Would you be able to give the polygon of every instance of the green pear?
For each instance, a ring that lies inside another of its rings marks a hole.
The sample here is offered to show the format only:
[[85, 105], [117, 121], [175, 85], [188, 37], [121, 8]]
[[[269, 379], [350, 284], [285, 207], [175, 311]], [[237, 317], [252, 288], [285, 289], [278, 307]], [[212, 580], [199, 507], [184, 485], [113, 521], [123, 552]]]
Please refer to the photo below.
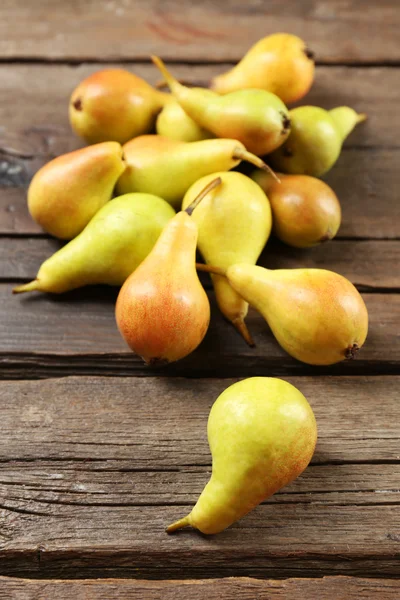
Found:
[[291, 132], [289, 137], [282, 146], [273, 152], [269, 158], [273, 167], [279, 171], [292, 174], [303, 174], [318, 177], [330, 170], [337, 160], [340, 154], [343, 142], [357, 124], [365, 120], [367, 115], [356, 113], [353, 109], [343, 106], [327, 111], [321, 108], [313, 106], [301, 106], [290, 111], [291, 127]]
[[187, 143], [156, 135], [148, 135], [135, 138], [123, 146], [124, 156], [128, 166], [117, 182], [117, 189], [120, 194], [132, 192], [143, 192], [157, 195], [163, 198], [176, 209], [180, 207], [183, 197], [190, 186], [203, 176], [220, 171], [227, 171], [235, 167], [243, 160], [247, 161], [262, 169], [269, 169], [260, 158], [248, 152], [242, 144], [234, 139], [213, 139]]
[[270, 153], [281, 145], [286, 139], [290, 132], [290, 123], [289, 112], [282, 100], [272, 93], [261, 89], [244, 89], [229, 93], [223, 96], [209, 90], [204, 95], [204, 90], [200, 88], [188, 88], [179, 83], [169, 72], [162, 61], [157, 57], [152, 57], [153, 61], [160, 70], [175, 98], [187, 114], [200, 126], [211, 132], [218, 137], [236, 139], [244, 144], [249, 151], [259, 156]]
[[13, 293], [19, 293], [37, 290], [42, 292], [61, 293], [90, 284], [104, 284], [120, 286], [146, 257], [152, 249], [165, 225], [176, 214], [171, 206], [159, 197], [140, 193], [121, 196], [106, 204], [95, 216], [81, 233], [42, 264], [35, 280], [14, 289]]
[[301, 392], [292, 385], [280, 379], [264, 377], [254, 377], [231, 385], [218, 398], [212, 407], [208, 421], [208, 437], [212, 458], [212, 476], [190, 514], [169, 526], [166, 532], [171, 533], [181, 528], [191, 526], [206, 534], [213, 534], [221, 532], [301, 474], [309, 463], [313, 455], [317, 439], [317, 427], [315, 417], [311, 407]]
[[201, 127], [190, 117], [186, 113], [175, 100], [166, 104], [157, 117], [156, 130], [159, 135], [184, 142], [194, 142], [212, 138], [214, 137], [212, 133]]
[[[232, 265], [241, 262], [255, 264], [270, 235], [272, 222], [270, 205], [264, 191], [249, 178], [238, 172], [220, 172], [202, 178], [192, 185], [184, 197], [182, 208], [188, 207], [201, 190], [214, 178], [219, 176], [223, 183], [207, 195], [192, 213], [192, 218], [197, 222], [199, 232], [198, 247], [206, 263], [226, 269]], [[218, 305], [223, 314], [239, 331], [250, 345], [254, 345], [244, 321], [248, 310], [248, 304], [230, 285], [226, 277], [219, 275], [212, 275]]]
[[29, 211], [34, 220], [42, 226], [44, 230], [53, 235], [62, 239], [71, 239], [78, 235], [102, 206], [111, 199], [115, 183], [125, 168], [121, 145], [116, 142], [104, 142], [59, 156], [48, 163], [35, 174], [28, 190], [28, 205]]

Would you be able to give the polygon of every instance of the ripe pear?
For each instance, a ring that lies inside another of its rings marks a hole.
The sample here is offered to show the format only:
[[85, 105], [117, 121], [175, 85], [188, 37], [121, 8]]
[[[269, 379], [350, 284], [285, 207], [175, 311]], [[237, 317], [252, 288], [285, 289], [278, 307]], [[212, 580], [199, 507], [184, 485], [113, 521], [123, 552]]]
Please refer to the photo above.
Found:
[[81, 233], [42, 264], [34, 281], [14, 288], [13, 293], [19, 293], [37, 290], [42, 292], [61, 293], [90, 284], [104, 284], [120, 286], [147, 256], [153, 247], [165, 225], [176, 214], [171, 206], [159, 197], [146, 194], [128, 194], [117, 198], [106, 204], [94, 217]]
[[210, 131], [218, 137], [236, 139], [243, 143], [249, 151], [259, 156], [267, 154], [279, 147], [286, 139], [290, 132], [290, 124], [289, 111], [280, 98], [268, 91], [259, 89], [241, 90], [221, 96], [208, 90], [206, 96], [202, 88], [188, 88], [179, 83], [169, 72], [162, 61], [157, 57], [152, 57], [153, 61], [160, 70], [174, 96], [183, 109], [198, 125]]
[[34, 220], [42, 226], [44, 230], [53, 235], [62, 239], [71, 239], [79, 234], [101, 207], [111, 199], [115, 183], [125, 168], [121, 145], [116, 142], [106, 142], [62, 155], [49, 162], [36, 173], [29, 187], [28, 194], [28, 205], [29, 211]]
[[[226, 275], [229, 283], [246, 301], [260, 312], [267, 322], [279, 344], [292, 356], [300, 361], [313, 365], [330, 365], [355, 356], [365, 341], [368, 329], [368, 314], [364, 302], [356, 288], [345, 278], [338, 274], [327, 270], [317, 269], [291, 269], [269, 270], [262, 267], [245, 264], [238, 264], [227, 268]], [[219, 273], [224, 271], [206, 266], [202, 270]]]
[[185, 112], [175, 100], [167, 103], [157, 117], [156, 126], [156, 130], [159, 135], [183, 142], [194, 142], [212, 138], [214, 137], [212, 133], [201, 127], [192, 119]]
[[339, 201], [333, 190], [324, 182], [316, 178], [304, 175], [289, 175], [279, 174], [280, 184], [266, 173], [259, 171], [255, 171], [251, 176], [261, 187], [266, 194], [270, 202], [273, 215], [273, 229], [276, 236], [282, 241], [291, 246], [302, 248], [310, 247], [334, 238], [340, 226], [341, 218], [341, 209]]
[[301, 392], [289, 383], [280, 379], [265, 377], [253, 377], [233, 384], [221, 394], [212, 406], [208, 421], [208, 439], [212, 457], [212, 475], [190, 514], [169, 526], [166, 532], [171, 533], [181, 528], [191, 526], [206, 534], [215, 534], [221, 532], [301, 474], [309, 463], [313, 455], [317, 439], [317, 427], [315, 417], [311, 407]]
[[296, 174], [303, 174], [318, 177], [330, 170], [337, 160], [340, 154], [343, 142], [357, 124], [365, 120], [367, 115], [356, 113], [353, 109], [343, 106], [327, 111], [321, 108], [313, 106], [301, 106], [290, 111], [290, 117], [292, 126], [291, 133], [286, 142], [269, 157], [274, 168], [285, 173]]
[[125, 282], [119, 293], [116, 306], [116, 320], [120, 333], [132, 350], [141, 357], [149, 365], [165, 364], [176, 361], [190, 354], [202, 341], [208, 328], [210, 317], [210, 305], [206, 294], [199, 280], [196, 269], [196, 247], [198, 234], [196, 222], [190, 217], [193, 208], [209, 190], [221, 182], [215, 178], [187, 211], [181, 211], [167, 224], [150, 254]]
[[241, 143], [233, 139], [215, 139], [189, 143], [182, 142], [157, 135], [146, 135], [133, 139], [122, 147], [127, 165], [126, 169], [117, 182], [117, 189], [120, 194], [131, 192], [144, 192], [159, 195], [171, 204], [176, 209], [180, 206], [184, 195], [191, 185], [203, 176], [220, 171], [227, 171], [238, 165], [243, 160], [250, 162], [260, 168], [268, 169], [260, 158], [249, 153]]
[[[264, 192], [249, 178], [238, 172], [220, 172], [202, 178], [192, 185], [184, 197], [182, 208], [185, 209], [205, 186], [216, 176], [220, 177], [222, 184], [207, 195], [192, 213], [192, 217], [196, 222], [199, 230], [198, 247], [206, 263], [226, 269], [232, 265], [241, 262], [255, 264], [269, 237], [272, 225], [270, 204]], [[230, 285], [226, 277], [219, 275], [212, 275], [218, 305], [223, 314], [239, 331], [250, 345], [254, 345], [244, 320], [248, 311], [248, 304]]]
[[135, 137], [151, 131], [154, 127], [157, 115], [165, 104], [170, 101], [170, 96], [155, 89], [142, 79], [134, 74], [122, 69], [106, 69], [97, 72], [84, 79], [72, 93], [69, 106], [70, 123], [75, 132], [90, 144], [110, 140], [117, 141], [122, 144]]
[[225, 73], [214, 78], [211, 84], [211, 88], [220, 94], [224, 94], [243, 89], [252, 88], [263, 89], [275, 94], [286, 104], [294, 102], [302, 98], [309, 90], [313, 82], [315, 66], [313, 53], [307, 48], [303, 40], [294, 35], [285, 33], [277, 33], [263, 38], [253, 45], [240, 62], [232, 69]]

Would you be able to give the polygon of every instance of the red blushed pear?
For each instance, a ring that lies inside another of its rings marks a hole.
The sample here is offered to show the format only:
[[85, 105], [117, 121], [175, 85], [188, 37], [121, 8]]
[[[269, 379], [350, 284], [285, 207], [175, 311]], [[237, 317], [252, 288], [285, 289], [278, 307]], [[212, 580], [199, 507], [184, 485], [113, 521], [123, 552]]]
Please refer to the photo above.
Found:
[[197, 276], [195, 261], [198, 232], [196, 223], [190, 216], [195, 207], [208, 192], [221, 183], [220, 179], [214, 179], [203, 191], [188, 209], [180, 212], [167, 224], [152, 251], [139, 267], [132, 273], [120, 290], [116, 306], [116, 321], [121, 334], [132, 350], [148, 364], [153, 365], [174, 362], [190, 354], [201, 342], [208, 328], [210, 317], [210, 305], [206, 294]]

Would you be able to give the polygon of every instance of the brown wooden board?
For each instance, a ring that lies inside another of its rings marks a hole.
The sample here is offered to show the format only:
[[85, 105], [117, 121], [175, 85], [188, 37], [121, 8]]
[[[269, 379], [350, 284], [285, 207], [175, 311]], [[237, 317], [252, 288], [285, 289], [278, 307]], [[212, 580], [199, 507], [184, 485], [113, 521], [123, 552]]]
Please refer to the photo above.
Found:
[[264, 0], [247, 2], [232, 0], [222, 3], [205, 2], [198, 0], [189, 3], [173, 0], [166, 3], [161, 0], [91, 0], [82, 4], [77, 0], [61, 3], [56, 0], [37, 0], [33, 3], [22, 0], [3, 0], [1, 8], [0, 55], [3, 59], [92, 60], [147, 59], [149, 54], [158, 53], [169, 59], [188, 61], [206, 61], [239, 60], [250, 45], [265, 35], [279, 31], [288, 31], [302, 36], [316, 53], [317, 60], [328, 62], [351, 63], [370, 62], [375, 63], [400, 61], [398, 34], [400, 23], [396, 0], [383, 0], [379, 3], [357, 0], [343, 4], [340, 0], [300, 2], [293, 0], [286, 2], [283, 11], [281, 3]]

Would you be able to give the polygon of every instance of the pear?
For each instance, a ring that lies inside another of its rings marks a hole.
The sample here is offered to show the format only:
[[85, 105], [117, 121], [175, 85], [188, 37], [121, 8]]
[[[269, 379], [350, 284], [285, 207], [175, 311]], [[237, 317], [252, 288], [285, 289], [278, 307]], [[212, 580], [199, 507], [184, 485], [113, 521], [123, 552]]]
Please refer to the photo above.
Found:
[[165, 104], [170, 101], [170, 96], [155, 89], [142, 79], [134, 74], [122, 69], [106, 69], [97, 72], [84, 79], [72, 93], [69, 106], [70, 123], [75, 132], [90, 144], [110, 140], [117, 141], [123, 144], [134, 137], [151, 131], [154, 127], [157, 115]]
[[313, 82], [315, 66], [313, 53], [306, 47], [305, 42], [295, 35], [284, 33], [277, 33], [263, 38], [253, 45], [240, 62], [232, 69], [225, 73], [214, 78], [211, 83], [211, 88], [220, 94], [226, 94], [238, 90], [249, 88], [263, 89], [275, 94], [286, 104], [294, 102], [302, 98], [309, 90]]
[[259, 89], [240, 90], [221, 96], [208, 90], [206, 95], [202, 88], [188, 88], [179, 83], [169, 72], [162, 61], [157, 57], [152, 57], [153, 61], [160, 70], [175, 98], [187, 114], [200, 126], [210, 131], [218, 137], [236, 139], [244, 144], [249, 151], [259, 156], [270, 153], [281, 145], [286, 139], [290, 132], [290, 121], [288, 109], [280, 98], [268, 91]]
[[117, 189], [120, 194], [131, 192], [144, 192], [159, 195], [171, 204], [176, 209], [180, 207], [183, 197], [190, 186], [203, 176], [220, 171], [227, 171], [238, 165], [243, 159], [262, 169], [269, 169], [261, 159], [249, 153], [241, 143], [233, 139], [216, 139], [187, 143], [156, 135], [146, 135], [134, 139], [124, 145], [123, 149], [127, 167], [117, 182]]
[[190, 514], [169, 526], [166, 532], [171, 533], [181, 528], [191, 526], [206, 534], [215, 534], [221, 532], [301, 474], [309, 463], [313, 455], [317, 439], [317, 427], [315, 417], [311, 407], [301, 392], [291, 384], [280, 379], [265, 377], [253, 377], [233, 384], [221, 394], [212, 406], [208, 421], [208, 439], [212, 457], [212, 475]]
[[29, 211], [34, 220], [42, 226], [44, 230], [53, 235], [62, 239], [71, 239], [79, 234], [103, 205], [111, 199], [115, 183], [125, 168], [121, 145], [116, 142], [106, 142], [62, 155], [49, 162], [36, 173], [29, 187], [28, 194], [28, 205]]
[[279, 174], [280, 183], [277, 182], [265, 172], [255, 171], [251, 176], [261, 187], [266, 194], [270, 202], [273, 215], [273, 229], [276, 236], [282, 241], [291, 246], [302, 248], [310, 247], [334, 238], [340, 226], [341, 218], [341, 209], [339, 201], [333, 190], [324, 182], [316, 178], [304, 175], [291, 175]]
[[[267, 322], [279, 344], [292, 356], [300, 361], [313, 365], [330, 365], [355, 356], [365, 341], [368, 330], [368, 314], [364, 302], [356, 288], [345, 278], [331, 271], [319, 269], [291, 269], [269, 270], [262, 267], [245, 264], [237, 264], [226, 269], [226, 275], [230, 284], [246, 301], [260, 312]], [[206, 265], [197, 266], [202, 270], [223, 275], [224, 270]]]
[[340, 154], [343, 142], [357, 124], [367, 119], [365, 114], [357, 114], [353, 109], [343, 106], [327, 111], [321, 108], [313, 106], [301, 106], [290, 111], [291, 127], [291, 133], [286, 142], [269, 157], [273, 167], [285, 173], [296, 174], [303, 174], [318, 177], [330, 170], [337, 160]]
[[192, 119], [185, 112], [175, 100], [166, 104], [157, 117], [156, 126], [156, 130], [159, 135], [183, 142], [194, 142], [212, 138], [213, 134], [201, 127]]
[[[222, 184], [207, 195], [193, 212], [192, 217], [197, 223], [199, 232], [198, 247], [206, 263], [226, 269], [232, 265], [241, 262], [255, 264], [270, 235], [271, 229], [271, 209], [265, 193], [249, 178], [239, 172], [220, 172], [202, 178], [192, 185], [184, 197], [182, 208], [188, 207], [204, 186], [217, 176], [221, 178]], [[226, 277], [219, 275], [212, 275], [218, 305], [223, 314], [239, 331], [250, 345], [254, 345], [244, 321], [248, 310], [248, 304], [230, 285]]]
[[152, 365], [165, 364], [176, 361], [188, 355], [199, 345], [208, 329], [210, 317], [210, 304], [197, 275], [195, 261], [198, 232], [196, 224], [190, 215], [196, 203], [200, 201], [207, 192], [220, 183], [220, 179], [214, 179], [187, 210], [180, 212], [167, 224], [151, 252], [138, 268], [128, 278], [120, 290], [116, 306], [116, 320], [120, 333], [132, 350], [148, 364]]
[[44, 292], [61, 293], [90, 284], [104, 284], [120, 286], [137, 266], [144, 260], [153, 247], [165, 225], [176, 214], [171, 206], [159, 197], [146, 194], [128, 194], [117, 198], [106, 204], [93, 218], [82, 233], [58, 251], [42, 264], [34, 281], [17, 287], [12, 292], [19, 293], [37, 290]]

